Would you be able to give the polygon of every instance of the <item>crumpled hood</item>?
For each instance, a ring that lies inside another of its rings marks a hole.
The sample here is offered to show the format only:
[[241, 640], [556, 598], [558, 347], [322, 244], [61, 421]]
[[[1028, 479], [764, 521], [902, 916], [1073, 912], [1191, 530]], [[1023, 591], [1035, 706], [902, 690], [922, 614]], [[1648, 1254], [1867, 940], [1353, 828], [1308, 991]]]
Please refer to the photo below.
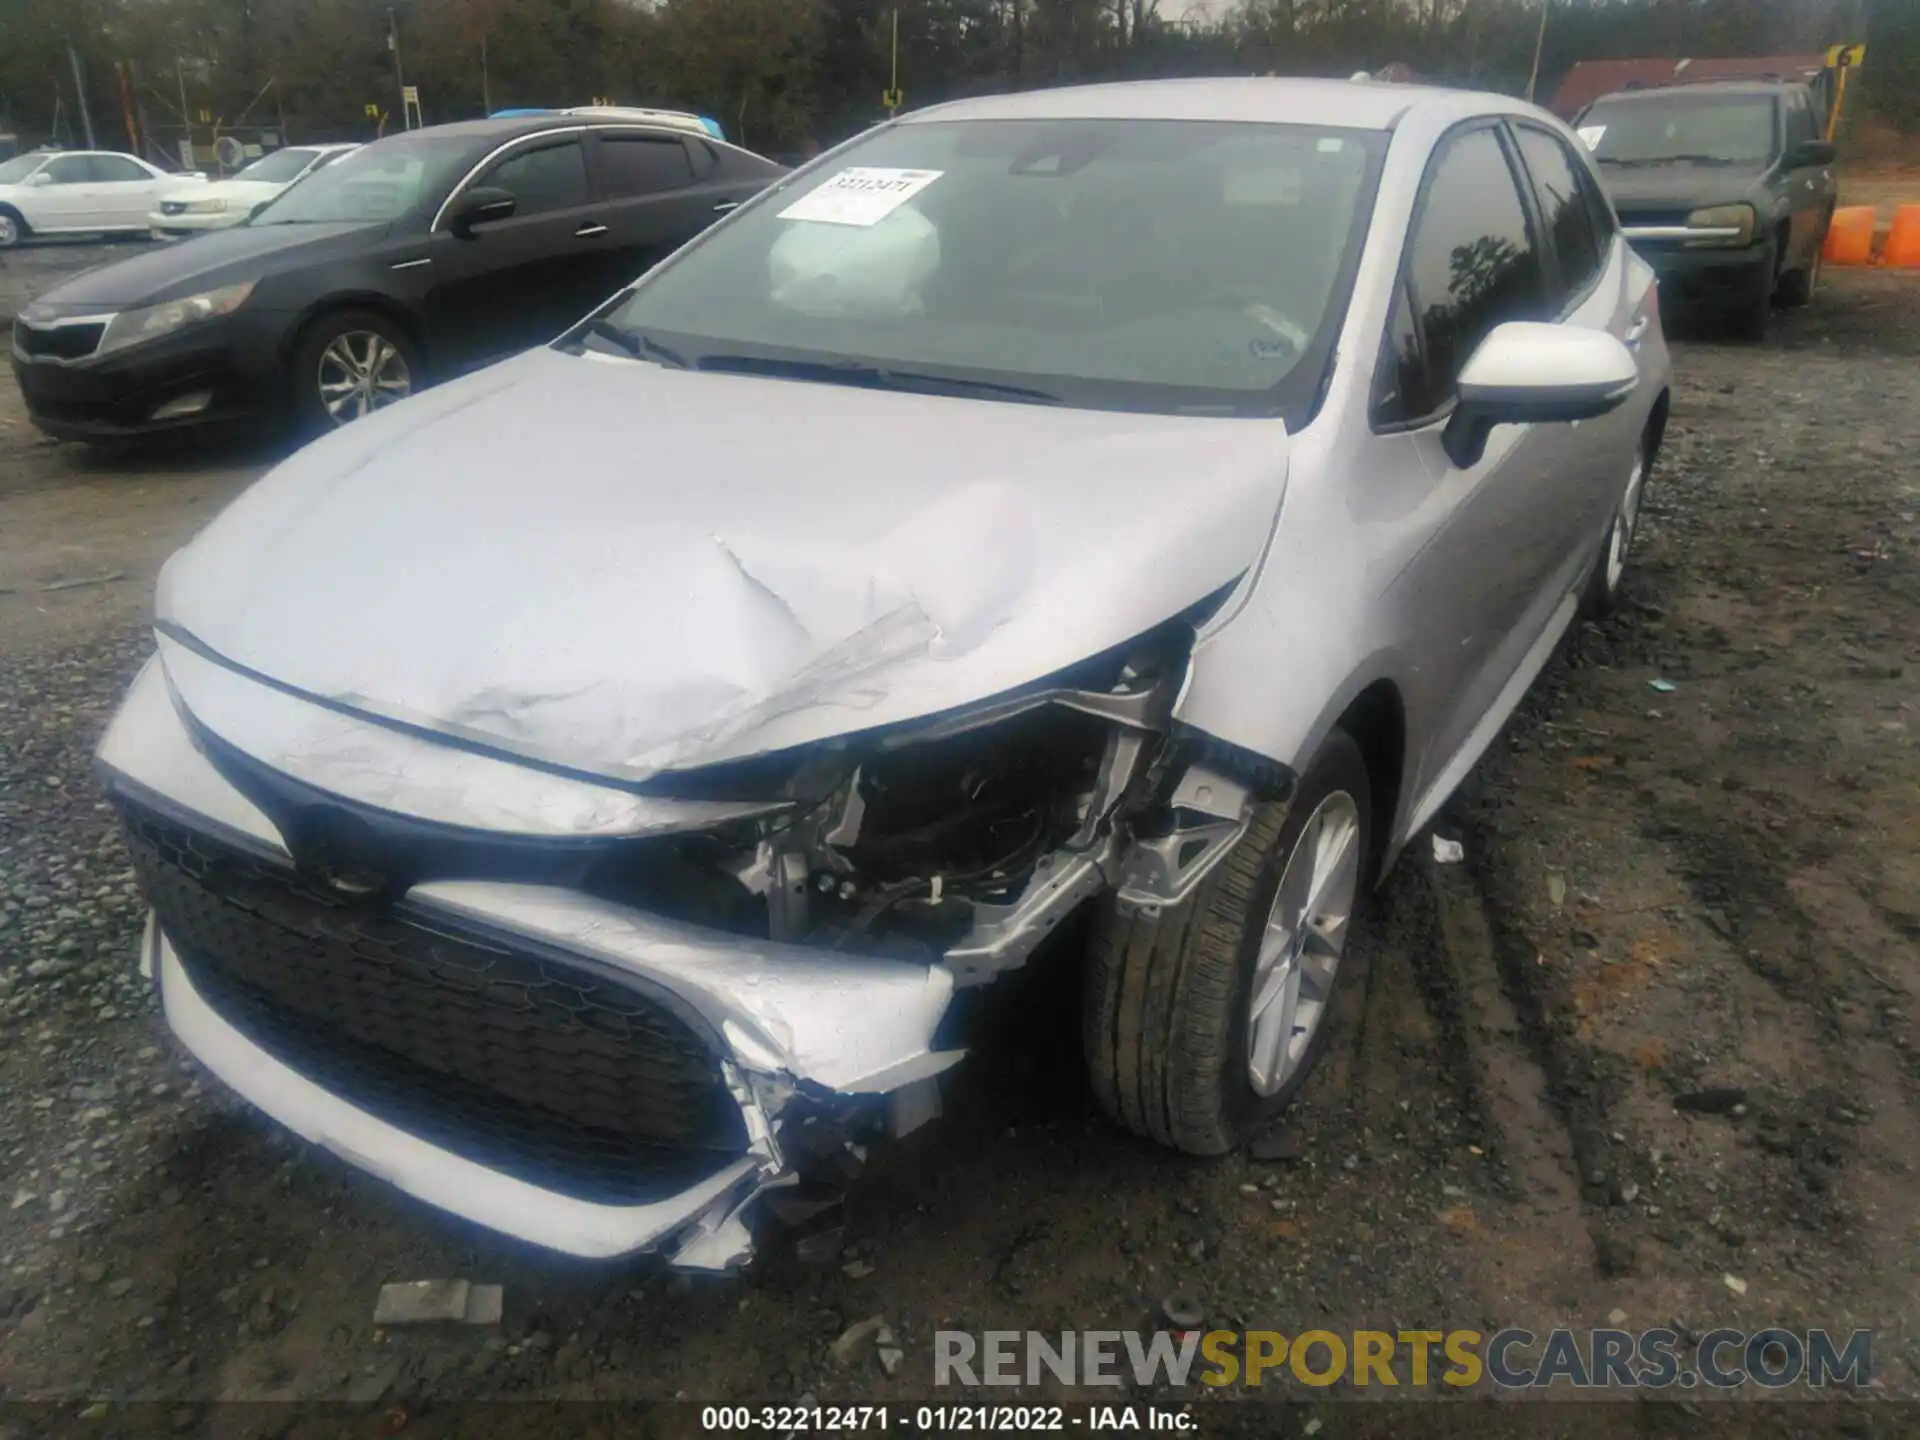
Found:
[[1242, 574], [1259, 556], [1285, 484], [1287, 439], [1280, 421], [1123, 415], [702, 373], [539, 350], [415, 398], [311, 444], [249, 490], [164, 568], [157, 605], [160, 620], [225, 659], [313, 697], [574, 769], [624, 779], [754, 754], [946, 710], [1036, 679], [1137, 635]]

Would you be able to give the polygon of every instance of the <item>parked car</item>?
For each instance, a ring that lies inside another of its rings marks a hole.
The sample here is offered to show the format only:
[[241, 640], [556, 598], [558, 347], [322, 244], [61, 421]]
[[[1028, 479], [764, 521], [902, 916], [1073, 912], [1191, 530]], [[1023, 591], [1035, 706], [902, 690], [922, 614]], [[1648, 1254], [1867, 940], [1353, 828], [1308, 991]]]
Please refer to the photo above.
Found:
[[188, 195], [162, 198], [147, 218], [155, 239], [175, 239], [243, 224], [254, 211], [306, 176], [360, 147], [352, 143], [284, 147], [249, 163], [227, 179], [212, 182]]
[[1770, 81], [1702, 84], [1613, 94], [1592, 103], [1573, 122], [1596, 158], [1628, 240], [1657, 269], [1663, 296], [1676, 306], [1714, 312], [1747, 339], [1763, 336], [1772, 304], [1805, 305], [1816, 289], [1825, 237], [1837, 202], [1834, 146], [1820, 136], [1816, 98], [1805, 83]]
[[16, 245], [30, 235], [146, 233], [149, 213], [162, 198], [198, 190], [207, 184], [206, 176], [193, 172], [169, 173], [133, 155], [100, 151], [32, 152], [0, 163], [0, 250]]
[[287, 417], [316, 429], [346, 422], [405, 397], [425, 384], [552, 338], [659, 259], [785, 172], [772, 162], [719, 141], [643, 124], [555, 116], [428, 127], [373, 142], [307, 176], [242, 225], [86, 272], [51, 289], [21, 311], [13, 331], [13, 366], [33, 423], [55, 436], [107, 442], [169, 430]]
[[785, 178], [559, 340], [317, 440], [247, 492], [166, 565], [157, 594], [157, 644], [99, 751], [154, 917], [143, 948], [173, 1030], [209, 1069], [286, 1126], [439, 1207], [578, 1256], [658, 1251], [693, 1270], [741, 1261], [759, 1196], [927, 1117], [965, 1042], [955, 996], [1021, 967], [1078, 907], [1094, 907], [1083, 1035], [1094, 1095], [1117, 1123], [1190, 1153], [1229, 1151], [1288, 1103], [1326, 1044], [1350, 929], [1367, 893], [1490, 743], [1572, 622], [1617, 596], [1671, 389], [1651, 270], [1622, 241], [1579, 141], [1547, 112], [1498, 96], [1341, 81], [1161, 81], [965, 100], [899, 117]]

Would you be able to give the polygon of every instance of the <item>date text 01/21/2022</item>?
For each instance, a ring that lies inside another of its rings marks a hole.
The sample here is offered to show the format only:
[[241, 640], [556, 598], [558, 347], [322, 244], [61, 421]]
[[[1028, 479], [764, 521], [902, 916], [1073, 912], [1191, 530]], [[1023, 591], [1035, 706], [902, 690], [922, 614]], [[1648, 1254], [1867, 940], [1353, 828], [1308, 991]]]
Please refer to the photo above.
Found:
[[702, 1428], [707, 1431], [773, 1433], [781, 1436], [827, 1432], [886, 1431], [891, 1429], [935, 1433], [1000, 1433], [1080, 1430], [1089, 1433], [1140, 1431], [1176, 1433], [1193, 1429], [1191, 1410], [1176, 1406], [1098, 1405], [1070, 1408], [1057, 1405], [1020, 1406], [963, 1405], [911, 1406], [874, 1405], [824, 1406], [706, 1406], [701, 1411]]

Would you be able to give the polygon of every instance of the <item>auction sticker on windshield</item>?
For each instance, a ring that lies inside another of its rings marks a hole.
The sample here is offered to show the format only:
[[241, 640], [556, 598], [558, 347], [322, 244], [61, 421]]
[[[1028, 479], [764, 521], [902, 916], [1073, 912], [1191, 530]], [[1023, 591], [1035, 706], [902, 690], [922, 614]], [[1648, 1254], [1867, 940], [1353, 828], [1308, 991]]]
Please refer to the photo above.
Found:
[[879, 167], [847, 167], [780, 212], [779, 218], [864, 227], [872, 227], [940, 177], [944, 171]]
[[1596, 149], [1605, 133], [1606, 126], [1602, 125], [1582, 126], [1575, 132], [1590, 151]]

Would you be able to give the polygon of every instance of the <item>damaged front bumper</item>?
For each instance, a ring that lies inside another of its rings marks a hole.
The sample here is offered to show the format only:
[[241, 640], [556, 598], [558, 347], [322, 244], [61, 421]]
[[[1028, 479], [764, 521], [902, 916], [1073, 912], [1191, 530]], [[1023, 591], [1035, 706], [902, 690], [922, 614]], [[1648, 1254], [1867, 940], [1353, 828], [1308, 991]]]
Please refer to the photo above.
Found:
[[[853, 1114], [928, 1114], [933, 1079], [961, 1057], [935, 1043], [955, 982], [941, 966], [840, 954], [705, 931], [556, 886], [462, 880], [417, 885], [377, 924], [303, 886], [276, 826], [197, 749], [155, 661], [141, 674], [99, 752], [155, 915], [140, 957], [159, 989], [168, 1023], [189, 1050], [241, 1096], [298, 1134], [423, 1200], [493, 1229], [587, 1259], [655, 1251], [685, 1270], [731, 1269], [751, 1256], [750, 1208], [766, 1192], [795, 1183], [798, 1169], [779, 1138], [783, 1121]], [[596, 1097], [596, 1117], [673, 1101], [705, 1117], [694, 1149], [652, 1167], [649, 1145], [590, 1123], [507, 1140], [479, 1129], [511, 1127], [568, 1084]], [[440, 1090], [441, 1111], [430, 1115], [380, 1074], [371, 1040], [407, 1045], [399, 1080]], [[596, 1065], [569, 1074], [567, 1047], [597, 1045]], [[386, 968], [396, 1000], [366, 983], [370, 965]], [[333, 1020], [344, 1038], [333, 1051], [314, 1037]], [[485, 1124], [463, 1128], [458, 1117], [480, 1105]], [[640, 1160], [604, 1153], [625, 1143]]]
[[154, 917], [143, 954], [178, 1037], [235, 1091], [287, 1127], [423, 1200], [505, 1233], [584, 1258], [655, 1251], [685, 1270], [727, 1270], [750, 1258], [755, 1203], [802, 1180], [845, 1177], [845, 1155], [870, 1133], [900, 1134], [938, 1113], [938, 1077], [962, 1057], [943, 1034], [955, 992], [1018, 967], [1075, 908], [1106, 891], [1123, 911], [1152, 913], [1183, 902], [1246, 829], [1259, 784], [1209, 763], [1209, 746], [1171, 739], [1168, 717], [1185, 656], [1142, 649], [1090, 683], [1035, 688], [819, 759], [832, 774], [824, 789], [755, 800], [639, 794], [446, 746], [271, 687], [163, 636], [98, 752]]

